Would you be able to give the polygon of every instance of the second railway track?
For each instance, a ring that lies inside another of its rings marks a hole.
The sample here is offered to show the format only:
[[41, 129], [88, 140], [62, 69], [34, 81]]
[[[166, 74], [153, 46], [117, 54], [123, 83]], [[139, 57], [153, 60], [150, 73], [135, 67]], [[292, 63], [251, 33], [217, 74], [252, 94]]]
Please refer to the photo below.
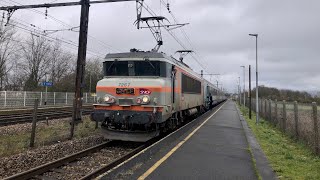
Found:
[[150, 145], [152, 142], [143, 143], [138, 143], [115, 141], [109, 141], [74, 154], [65, 157], [48, 163], [29, 170], [6, 178], [7, 180], [12, 179], [16, 180], [23, 179], [91, 179], [98, 176], [103, 173], [109, 170], [123, 162]]
[[[19, 111], [15, 110], [9, 111], [10, 110], [0, 112], [0, 126], [3, 126], [17, 124], [21, 123], [32, 122], [33, 117], [32, 110], [28, 109], [30, 110], [23, 110]], [[41, 121], [54, 119], [70, 117], [72, 116], [72, 107], [57, 107], [53, 108], [43, 108], [38, 110], [37, 117], [37, 121]], [[82, 113], [83, 115], [87, 115], [91, 113], [92, 111], [92, 106], [83, 106]]]

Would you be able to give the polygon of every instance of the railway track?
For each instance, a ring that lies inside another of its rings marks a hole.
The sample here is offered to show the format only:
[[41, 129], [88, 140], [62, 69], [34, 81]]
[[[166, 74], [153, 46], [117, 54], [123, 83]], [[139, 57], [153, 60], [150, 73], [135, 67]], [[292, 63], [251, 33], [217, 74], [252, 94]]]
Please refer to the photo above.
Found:
[[[31, 179], [91, 179], [96, 177], [118, 165], [133, 156], [153, 143], [154, 143], [155, 139], [153, 142], [150, 141], [146, 143], [138, 143], [115, 141], [109, 141], [82, 151], [51, 162], [43, 165], [18, 174], [6, 178], [4, 178], [8, 180]], [[114, 154], [113, 158], [109, 157]], [[99, 162], [99, 158], [103, 160]]]
[[[159, 142], [165, 138], [169, 137], [176, 132], [192, 123], [194, 119], [192, 118], [186, 120], [189, 122], [185, 124], [172, 132], [168, 132], [167, 134], [152, 139], [145, 143], [140, 143], [117, 141], [109, 141], [65, 157], [31, 169], [9, 177], [3, 178], [8, 180], [25, 179], [92, 179], [97, 177], [105, 173], [129, 159], [144, 150], [156, 143]], [[179, 136], [179, 133], [170, 138], [176, 139], [176, 136]]]
[[[30, 122], [32, 122], [33, 116], [32, 112], [34, 112], [30, 109], [23, 109], [23, 110], [16, 111], [18, 110], [6, 111], [0, 111], [0, 126], [3, 126], [15, 124]], [[72, 107], [56, 107], [54, 108], [44, 108], [38, 109], [37, 116], [37, 120], [40, 121], [49, 120], [53, 119], [71, 117], [72, 115]], [[92, 106], [83, 106], [82, 113], [83, 115], [87, 115], [91, 113], [92, 111]]]

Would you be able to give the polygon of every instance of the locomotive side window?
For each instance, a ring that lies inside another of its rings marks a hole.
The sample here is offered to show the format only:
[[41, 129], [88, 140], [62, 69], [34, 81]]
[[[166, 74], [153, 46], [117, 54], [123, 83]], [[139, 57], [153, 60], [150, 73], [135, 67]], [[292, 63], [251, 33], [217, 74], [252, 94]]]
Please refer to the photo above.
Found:
[[107, 76], [152, 76], [167, 77], [168, 73], [167, 72], [168, 67], [166, 66], [169, 66], [168, 63], [160, 61], [152, 61], [148, 60], [134, 61], [120, 61], [117, 60], [113, 61], [108, 61], [104, 62], [104, 75]]
[[201, 94], [201, 82], [197, 80], [185, 75], [185, 74], [182, 73], [182, 93], [188, 93], [197, 94]]

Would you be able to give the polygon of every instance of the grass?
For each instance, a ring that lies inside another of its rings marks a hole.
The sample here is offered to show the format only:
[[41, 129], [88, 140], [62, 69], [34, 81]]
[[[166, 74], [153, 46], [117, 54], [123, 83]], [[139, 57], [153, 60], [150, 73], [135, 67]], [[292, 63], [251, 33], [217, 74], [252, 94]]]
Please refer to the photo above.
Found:
[[276, 173], [279, 179], [320, 179], [320, 157], [315, 155], [308, 147], [301, 142], [297, 142], [293, 139], [288, 136], [275, 127], [270, 123], [261, 118], [259, 125], [255, 125], [255, 115], [253, 112], [252, 120], [249, 119], [248, 112], [248, 108], [240, 107], [241, 111], [253, 132], [258, 141], [260, 145], [267, 157], [272, 167]]
[[254, 158], [253, 153], [251, 149], [252, 148], [248, 148], [248, 153], [249, 151], [253, 164], [255, 173], [258, 179], [258, 180], [262, 180], [262, 178], [258, 171], [256, 164], [256, 160]]
[[[39, 147], [56, 143], [58, 142], [67, 140], [69, 136], [70, 127], [69, 122], [65, 121], [64, 123], [59, 123], [46, 126], [43, 128], [37, 128], [36, 131], [35, 143], [35, 147]], [[29, 149], [31, 130], [30, 131], [19, 133], [12, 135], [4, 135], [0, 136], [0, 157], [7, 156], [19, 153]], [[83, 120], [83, 122], [78, 124], [75, 129], [75, 134], [74, 138], [77, 139], [77, 138], [86, 137], [90, 135], [97, 134], [99, 131], [95, 129], [95, 122], [92, 122], [89, 118], [85, 117]], [[49, 123], [50, 124], [50, 120]]]

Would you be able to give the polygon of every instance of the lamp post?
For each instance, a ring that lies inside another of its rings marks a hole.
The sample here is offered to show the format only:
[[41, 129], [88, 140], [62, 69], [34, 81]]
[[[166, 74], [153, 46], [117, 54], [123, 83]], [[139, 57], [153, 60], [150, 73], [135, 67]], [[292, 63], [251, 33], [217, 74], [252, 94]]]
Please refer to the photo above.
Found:
[[243, 68], [243, 104], [245, 107], [245, 101], [246, 103], [245, 96], [245, 66], [239, 66]]
[[241, 106], [241, 90], [240, 77], [238, 77], [239, 82], [238, 80], [239, 86], [238, 84], [239, 94], [239, 103]]
[[258, 96], [258, 52], [257, 50], [258, 46], [257, 48], [258, 44], [258, 34], [249, 34], [249, 36], [254, 36], [256, 39], [256, 122], [258, 125], [259, 121], [259, 108], [258, 104], [259, 106], [258, 101], [259, 103]]

